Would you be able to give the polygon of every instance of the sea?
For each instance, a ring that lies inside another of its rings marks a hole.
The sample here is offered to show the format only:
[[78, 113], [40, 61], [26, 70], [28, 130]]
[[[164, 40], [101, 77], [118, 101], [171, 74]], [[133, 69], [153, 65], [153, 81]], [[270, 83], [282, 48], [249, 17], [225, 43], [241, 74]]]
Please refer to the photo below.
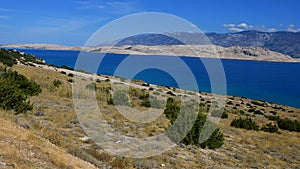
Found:
[[[179, 66], [171, 60], [174, 57], [166, 56], [134, 56], [123, 54], [111, 54], [89, 53], [84, 54], [92, 57], [87, 56], [86, 59], [90, 61], [94, 58], [99, 63], [98, 68], [94, 70], [90, 70], [88, 65], [85, 67], [87, 71], [100, 74], [118, 76], [138, 80], [142, 80], [147, 83], [179, 88], [219, 94], [226, 94], [232, 96], [236, 96], [265, 101], [278, 104], [300, 108], [300, 63], [275, 62], [255, 61], [238, 60], [228, 59], [202, 59], [190, 57], [179, 57], [191, 72], [197, 83], [197, 87], [190, 85], [191, 80], [187, 77], [185, 83], [182, 83], [188, 75], [181, 69], [186, 69], [186, 67]], [[57, 66], [65, 65], [69, 67], [74, 68], [79, 55], [82, 60], [82, 52], [78, 51], [47, 50], [27, 49], [17, 49], [20, 51], [35, 55], [36, 57], [44, 59], [49, 64], [53, 64]], [[220, 75], [220, 81], [216, 80], [212, 83], [210, 78], [212, 73], [207, 73], [214, 69], [214, 65], [216, 65], [215, 69], [220, 69], [220, 64], [225, 76], [225, 80]], [[130, 72], [139, 66], [138, 63], [145, 63], [145, 59], [153, 67], [147, 67], [148, 64], [144, 65], [145, 69], [141, 69], [133, 77], [131, 72], [130, 76], [123, 72]], [[118, 68], [128, 57], [132, 57], [135, 62], [131, 62], [131, 64], [127, 65], [126, 70], [119, 73]], [[221, 87], [227, 90], [213, 90], [212, 85]], [[174, 77], [174, 73], [182, 77], [179, 85], [178, 83], [178, 76]], [[170, 68], [173, 72], [173, 74], [167, 71]], [[159, 69], [159, 67], [164, 67], [164, 70]], [[156, 68], [155, 64], [159, 65]]]

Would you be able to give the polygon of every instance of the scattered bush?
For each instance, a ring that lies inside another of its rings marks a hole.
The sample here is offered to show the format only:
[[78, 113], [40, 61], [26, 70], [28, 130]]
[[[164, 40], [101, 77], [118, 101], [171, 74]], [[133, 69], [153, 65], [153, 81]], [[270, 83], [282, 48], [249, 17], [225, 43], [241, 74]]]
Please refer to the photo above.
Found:
[[259, 129], [259, 125], [257, 125], [255, 121], [250, 118], [247, 118], [243, 119], [240, 117], [239, 119], [235, 119], [231, 122], [230, 126], [238, 128], [241, 128], [249, 130], [254, 130], [258, 131]]
[[151, 107], [151, 104], [149, 100], [145, 100], [139, 105], [142, 106], [147, 107]]
[[113, 99], [111, 97], [107, 99], [107, 104], [110, 105], [114, 105]]
[[255, 109], [254, 114], [263, 115], [264, 115], [262, 111], [258, 110], [256, 110]]
[[227, 118], [228, 118], [228, 115], [225, 111], [216, 109], [216, 110], [211, 111], [211, 116], [216, 117], [221, 117], [222, 119]]
[[169, 91], [166, 93], [172, 96], [177, 96], [171, 91]]
[[227, 114], [229, 113], [223, 112], [221, 118], [223, 119], [228, 118], [229, 115]]
[[262, 131], [272, 133], [279, 133], [277, 125], [273, 125], [272, 123], [268, 123], [268, 124], [262, 126], [261, 129]]
[[53, 82], [53, 85], [57, 88], [63, 83], [59, 80], [55, 79]]
[[278, 116], [265, 116], [268, 120], [275, 121], [279, 120], [281, 118]]
[[[200, 147], [205, 148], [213, 149], [218, 148], [223, 145], [224, 141], [223, 133], [216, 126], [213, 122], [209, 122], [205, 129], [203, 129], [205, 123], [207, 118], [207, 116], [200, 113], [196, 114], [189, 108], [193, 107], [192, 105], [184, 107], [185, 112], [180, 113], [184, 113], [178, 117], [180, 110], [178, 103], [172, 98], [168, 98], [166, 106], [164, 113], [169, 120], [173, 124], [174, 130], [170, 130], [167, 134], [170, 139], [176, 141], [180, 138], [183, 133], [184, 129], [190, 129], [185, 137], [180, 142], [187, 145], [195, 145]], [[196, 121], [191, 125], [190, 122], [191, 116], [196, 116]], [[177, 119], [179, 123], [174, 124]], [[201, 134], [202, 138], [199, 138]]]
[[73, 83], [74, 83], [74, 80], [72, 79], [67, 79], [68, 82]]
[[42, 64], [43, 63], [41, 59], [36, 58], [35, 56], [23, 53], [21, 53], [18, 51], [14, 50], [0, 49], [0, 62], [7, 66], [11, 66], [10, 67], [17, 63], [17, 60], [23, 63], [30, 62]]
[[27, 99], [31, 96], [33, 96], [37, 95], [41, 93], [41, 89], [39, 85], [33, 81], [29, 81], [26, 77], [20, 74], [19, 74], [15, 71], [8, 70], [5, 68], [0, 68], [0, 107], [6, 110], [15, 110], [17, 114], [18, 113], [23, 113], [27, 111], [28, 110], [32, 110], [33, 106]]
[[295, 121], [286, 118], [284, 119], [280, 119], [280, 117], [277, 121], [278, 126], [279, 128], [284, 130], [293, 131], [300, 132], [300, 122], [296, 120], [293, 120]]
[[261, 102], [254, 100], [250, 102], [253, 104], [259, 106], [264, 106], [267, 105], [263, 102]]
[[101, 83], [101, 80], [100, 79], [96, 79], [97, 84], [98, 83]]
[[143, 94], [139, 96], [139, 99], [142, 100], [149, 99], [149, 96], [151, 95], [147, 94]]
[[67, 75], [70, 77], [74, 77], [74, 74], [70, 73]]
[[233, 102], [232, 101], [228, 101], [227, 104], [229, 105], [233, 105]]
[[245, 111], [241, 110], [238, 112], [242, 115], [246, 114], [245, 113]]
[[149, 87], [150, 87], [150, 84], [146, 83], [143, 83], [142, 86]]

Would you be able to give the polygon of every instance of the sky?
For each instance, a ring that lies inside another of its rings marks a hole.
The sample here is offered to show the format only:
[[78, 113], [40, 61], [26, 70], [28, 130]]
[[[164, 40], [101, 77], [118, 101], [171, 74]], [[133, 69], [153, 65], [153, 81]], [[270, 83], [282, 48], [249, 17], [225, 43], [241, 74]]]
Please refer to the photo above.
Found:
[[200, 0], [126, 0], [43, 0], [2, 0], [0, 7], [0, 44], [46, 43], [75, 46], [84, 45], [92, 34], [105, 25], [121, 17], [135, 13], [146, 12], [160, 12], [174, 15], [184, 19], [190, 22], [204, 32], [215, 32], [219, 33], [236, 32], [248, 30], [256, 30], [269, 32], [282, 31], [300, 32], [300, 0]]

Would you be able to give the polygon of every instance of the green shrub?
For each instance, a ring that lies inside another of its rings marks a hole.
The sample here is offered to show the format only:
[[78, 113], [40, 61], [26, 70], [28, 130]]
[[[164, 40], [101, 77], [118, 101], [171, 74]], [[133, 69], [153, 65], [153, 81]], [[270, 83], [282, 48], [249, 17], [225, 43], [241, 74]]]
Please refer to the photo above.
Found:
[[275, 121], [279, 120], [281, 118], [278, 116], [265, 116], [268, 120]]
[[59, 80], [55, 79], [53, 82], [53, 85], [57, 88], [63, 83]]
[[245, 113], [245, 111], [241, 110], [238, 112], [242, 115], [246, 114]]
[[[207, 126], [204, 130], [203, 127], [207, 119], [207, 116], [201, 113], [195, 114], [192, 109], [189, 109], [194, 106], [192, 105], [184, 107], [185, 112], [180, 113], [184, 113], [178, 118], [180, 111], [180, 107], [176, 101], [172, 98], [168, 98], [166, 106], [164, 113], [171, 123], [174, 130], [170, 130], [167, 134], [171, 140], [177, 141], [183, 133], [183, 131], [190, 129], [187, 134], [180, 142], [187, 145], [195, 145], [200, 147], [205, 148], [213, 149], [218, 148], [223, 145], [224, 141], [223, 135], [219, 128], [212, 122], [209, 121]], [[192, 125], [190, 122], [191, 116], [196, 116], [196, 120]], [[200, 142], [200, 138], [201, 132], [203, 137], [207, 136], [207, 140]], [[212, 131], [213, 128], [215, 130], [211, 133], [207, 131]], [[176, 121], [176, 124], [173, 123]]]
[[6, 110], [15, 110], [17, 114], [18, 113], [23, 113], [27, 111], [28, 110], [32, 110], [33, 106], [27, 99], [31, 96], [33, 96], [37, 95], [41, 93], [41, 89], [39, 85], [33, 81], [29, 81], [26, 77], [20, 74], [19, 74], [15, 71], [8, 70], [5, 68], [0, 68], [1, 75], [0, 78], [0, 107]]
[[7, 66], [11, 66], [10, 67], [17, 63], [16, 59], [23, 63], [28, 62], [32, 62], [36, 63], [43, 64], [42, 60], [39, 59], [32, 55], [27, 54], [23, 53], [22, 54], [18, 51], [14, 50], [0, 49], [0, 62]]
[[262, 126], [261, 129], [262, 131], [272, 133], [279, 133], [277, 125], [273, 125], [272, 123], [268, 123], [268, 124]]
[[172, 96], [177, 96], [171, 91], [169, 91], [166, 93]]
[[96, 79], [97, 84], [98, 83], [101, 83], [101, 80], [100, 79]]
[[227, 114], [229, 113], [223, 112], [221, 118], [224, 119], [228, 118], [229, 115]]
[[263, 102], [261, 102], [254, 100], [250, 102], [253, 104], [259, 106], [264, 106], [267, 105]]
[[259, 129], [259, 125], [257, 125], [255, 121], [250, 118], [247, 118], [243, 119], [240, 117], [239, 119], [235, 119], [231, 122], [230, 126], [238, 128], [241, 128], [249, 130], [254, 130], [258, 131]]
[[107, 104], [110, 105], [114, 105], [113, 99], [111, 97], [107, 99]]
[[149, 96], [151, 95], [147, 94], [143, 94], [139, 96], [139, 99], [142, 100], [149, 99]]
[[223, 119], [228, 118], [228, 114], [224, 111], [216, 109], [216, 110], [211, 111], [211, 116], [216, 117], [221, 117]]
[[255, 109], [254, 114], [263, 115], [264, 115], [262, 111], [258, 110], [256, 110]]
[[293, 131], [300, 132], [300, 122], [296, 120], [293, 120], [295, 121], [286, 118], [284, 119], [278, 119], [277, 122], [279, 128], [284, 130]]
[[139, 105], [142, 106], [147, 107], [151, 107], [151, 104], [149, 100], [145, 100]]
[[229, 105], [233, 105], [233, 102], [232, 101], [228, 101], [227, 104]]
[[74, 83], [74, 80], [72, 79], [67, 79], [68, 82], [73, 83]]

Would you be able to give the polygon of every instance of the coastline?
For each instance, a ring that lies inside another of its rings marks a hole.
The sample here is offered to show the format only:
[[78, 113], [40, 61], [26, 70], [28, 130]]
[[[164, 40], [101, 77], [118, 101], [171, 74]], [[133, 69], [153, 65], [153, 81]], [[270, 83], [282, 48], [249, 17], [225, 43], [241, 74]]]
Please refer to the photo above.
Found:
[[[36, 67], [60, 73], [64, 72], [67, 74], [72, 74], [76, 76], [80, 76], [83, 77], [87, 79], [91, 79], [94, 81], [101, 80], [99, 81], [104, 81], [108, 79], [109, 79], [111, 83], [116, 84], [122, 84], [131, 87], [141, 89], [147, 89], [150, 87], [156, 89], [161, 89], [166, 92], [172, 89], [170, 88], [175, 89], [179, 92], [174, 92], [175, 95], [181, 95], [184, 93], [192, 93], [197, 96], [201, 98], [209, 99], [213, 100], [214, 99], [219, 99], [225, 101], [229, 99], [227, 98], [235, 98], [246, 104], [251, 102], [253, 101], [257, 101], [265, 103], [268, 107], [274, 107], [278, 106], [290, 108], [295, 109], [299, 109], [299, 108], [287, 105], [280, 104], [269, 102], [264, 100], [260, 100], [249, 98], [242, 96], [224, 95], [205, 92], [200, 91], [196, 91], [181, 89], [172, 87], [156, 85], [157, 84], [149, 84], [141, 80], [130, 80], [113, 76], [99, 74], [84, 72], [77, 71], [64, 68], [54, 67], [46, 64], [46, 65], [34, 63], [30, 63]], [[142, 85], [144, 84], [148, 84], [148, 86]]]
[[167, 56], [193, 57], [204, 58], [226, 59], [239, 60], [259, 61], [274, 62], [282, 62], [299, 63], [300, 59], [294, 59], [289, 56], [263, 48], [257, 47], [243, 47], [239, 46], [226, 48], [218, 46], [210, 45], [175, 45], [153, 46], [144, 46], [140, 45], [132, 46], [103, 46], [97, 47], [73, 46], [65, 46], [53, 44], [11, 44], [7, 45], [3, 45], [0, 47], [9, 48], [25, 49], [48, 50], [80, 51], [89, 52], [109, 53], [116, 54], [126, 54], [144, 56], [154, 55]]

